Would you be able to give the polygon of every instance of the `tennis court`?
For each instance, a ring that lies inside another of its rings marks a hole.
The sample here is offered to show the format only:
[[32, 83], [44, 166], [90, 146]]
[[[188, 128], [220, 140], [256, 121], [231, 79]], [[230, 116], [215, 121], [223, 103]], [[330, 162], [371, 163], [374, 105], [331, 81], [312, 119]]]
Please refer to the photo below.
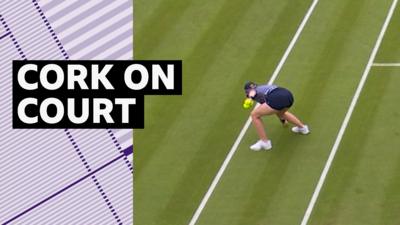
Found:
[[[137, 225], [183, 224], [216, 225], [267, 225], [320, 224], [339, 225], [400, 224], [400, 151], [399, 88], [400, 78], [400, 47], [399, 43], [400, 9], [396, 0], [251, 0], [247, 1], [233, 0], [193, 1], [181, 0], [136, 0], [135, 5], [135, 59], [183, 59], [183, 96], [146, 97], [146, 129], [135, 131], [134, 218]], [[304, 136], [293, 134], [288, 127], [283, 127], [275, 117], [264, 117], [264, 124], [273, 144], [272, 151], [253, 152], [248, 147], [258, 139], [255, 130], [248, 122], [249, 111], [242, 108], [244, 82], [250, 80], [260, 83], [271, 81], [294, 92], [295, 103], [291, 110], [310, 126], [311, 134]]]

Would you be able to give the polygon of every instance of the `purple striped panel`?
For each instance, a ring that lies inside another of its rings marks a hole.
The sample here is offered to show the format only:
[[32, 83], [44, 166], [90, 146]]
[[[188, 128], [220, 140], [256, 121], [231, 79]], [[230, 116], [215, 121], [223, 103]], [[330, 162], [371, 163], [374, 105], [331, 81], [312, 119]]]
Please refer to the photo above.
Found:
[[[78, 59], [82, 55], [90, 53], [93, 58], [103, 59], [113, 55], [119, 57], [114, 59], [130, 59], [132, 55], [132, 35], [121, 37], [128, 29], [133, 34], [132, 21], [125, 19], [123, 24], [120, 19], [132, 14], [132, 2], [119, 0], [111, 1], [90, 1], [84, 4], [75, 4], [68, 1], [52, 0], [54, 1], [28, 1], [22, 2], [6, 1], [0, 5], [0, 13], [13, 35], [2, 28], [0, 36], [5, 35], [0, 41], [0, 75], [0, 102], [3, 107], [0, 110], [1, 139], [0, 164], [3, 169], [0, 173], [2, 180], [0, 187], [0, 224], [21, 215], [11, 223], [25, 224], [132, 224], [132, 134], [131, 130], [69, 130], [69, 134], [61, 130], [11, 130], [11, 59], [23, 59], [25, 55], [30, 59], [68, 59], [68, 46], [77, 46], [89, 38], [96, 41], [76, 54], [71, 54], [71, 59]], [[82, 34], [76, 31], [99, 20], [94, 28]], [[118, 33], [104, 37], [104, 30], [114, 26]], [[124, 4], [126, 9], [116, 13], [111, 17], [106, 17], [109, 13]], [[121, 47], [131, 43], [131, 48], [121, 51]], [[97, 172], [86, 179], [81, 180], [93, 171]], [[63, 35], [69, 35], [69, 40], [64, 42]], [[78, 180], [75, 186], [69, 186]], [[56, 20], [53, 25], [51, 18]], [[110, 164], [112, 159], [117, 159]]]

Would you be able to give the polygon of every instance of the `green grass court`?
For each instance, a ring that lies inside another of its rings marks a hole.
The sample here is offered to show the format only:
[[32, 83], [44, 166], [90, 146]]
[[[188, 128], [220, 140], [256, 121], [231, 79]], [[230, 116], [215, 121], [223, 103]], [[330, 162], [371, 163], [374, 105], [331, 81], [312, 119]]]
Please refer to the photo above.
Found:
[[[376, 43], [395, 0], [319, 0], [276, 78], [275, 84], [291, 89], [296, 101], [291, 110], [309, 125], [312, 133], [306, 137], [290, 132], [290, 127], [283, 128], [275, 116], [264, 117], [266, 130], [273, 143], [272, 151], [253, 152], [248, 147], [258, 139], [252, 125], [246, 132], [237, 149], [196, 221], [197, 225], [300, 225], [342, 126], [374, 48], [379, 47], [375, 58], [372, 65], [323, 185], [307, 223], [311, 225], [400, 225], [400, 64], [400, 5], [396, 5], [380, 47]], [[244, 81], [250, 80], [260, 83], [268, 81], [282, 58], [311, 5], [313, 0], [212, 0], [206, 1], [172, 0], [135, 0], [135, 59], [183, 59], [183, 96], [146, 97], [145, 114], [145, 130], [135, 130], [134, 218], [137, 225], [188, 225], [249, 116], [249, 110], [242, 109]]]

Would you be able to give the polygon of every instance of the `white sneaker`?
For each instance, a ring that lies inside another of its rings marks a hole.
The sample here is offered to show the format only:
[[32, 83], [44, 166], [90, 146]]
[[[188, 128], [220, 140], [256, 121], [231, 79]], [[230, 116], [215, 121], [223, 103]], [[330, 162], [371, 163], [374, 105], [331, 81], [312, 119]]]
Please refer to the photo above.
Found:
[[272, 147], [271, 141], [270, 140], [266, 141], [260, 140], [258, 141], [254, 144], [250, 146], [250, 149], [254, 151], [260, 151], [262, 149], [266, 150], [270, 150]]
[[295, 133], [307, 134], [311, 132], [310, 131], [307, 125], [303, 125], [305, 126], [303, 128], [299, 127], [296, 127], [298, 126], [292, 128], [292, 131]]

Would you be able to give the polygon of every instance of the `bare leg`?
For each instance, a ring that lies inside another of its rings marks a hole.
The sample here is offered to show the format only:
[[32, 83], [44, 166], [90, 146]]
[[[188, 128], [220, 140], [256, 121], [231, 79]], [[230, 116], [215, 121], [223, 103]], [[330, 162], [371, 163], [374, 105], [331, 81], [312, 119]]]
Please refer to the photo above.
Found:
[[282, 115], [282, 117], [291, 123], [301, 128], [305, 127], [304, 126], [304, 124], [293, 114], [287, 111], [285, 111]]
[[260, 139], [261, 140], [266, 141], [268, 140], [267, 136], [265, 132], [263, 123], [261, 119], [262, 116], [274, 114], [278, 113], [278, 111], [274, 109], [273, 109], [266, 104], [264, 103], [255, 108], [251, 113], [252, 122], [257, 132]]

